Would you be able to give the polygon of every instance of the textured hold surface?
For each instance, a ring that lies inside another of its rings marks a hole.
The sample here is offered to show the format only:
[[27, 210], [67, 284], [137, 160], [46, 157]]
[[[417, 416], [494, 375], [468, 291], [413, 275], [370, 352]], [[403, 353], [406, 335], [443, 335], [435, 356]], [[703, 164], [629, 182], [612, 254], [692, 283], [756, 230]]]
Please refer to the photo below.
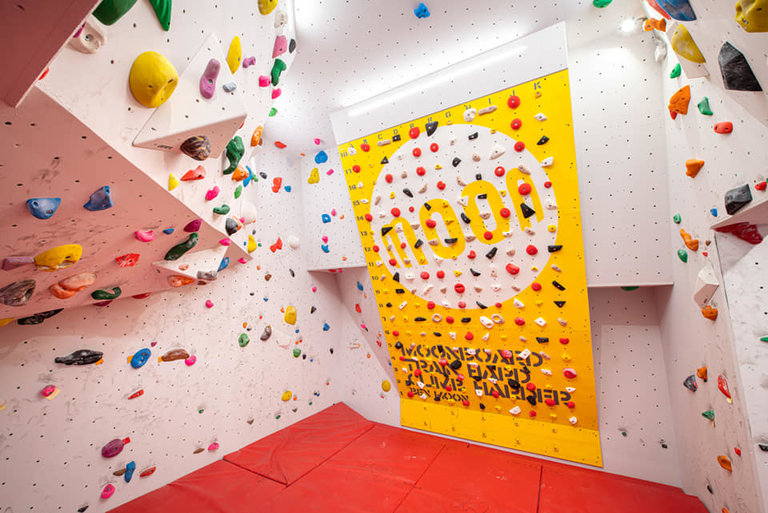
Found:
[[686, 388], [694, 392], [696, 392], [698, 387], [696, 381], [696, 379], [694, 375], [690, 375], [685, 379], [683, 383]]
[[768, 32], [768, 0], [738, 0], [735, 5], [735, 19], [743, 29], [749, 32]]
[[99, 211], [111, 208], [114, 204], [111, 197], [111, 191], [110, 186], [104, 186], [91, 194], [88, 202], [83, 205], [84, 208], [90, 211]]
[[74, 244], [68, 244], [55, 247], [45, 251], [34, 257], [35, 264], [39, 270], [52, 271], [68, 267], [78, 262], [82, 255], [83, 249], [80, 245]]
[[695, 63], [702, 63], [707, 62], [688, 31], [681, 23], [675, 30], [670, 41], [671, 46], [677, 55]]
[[705, 96], [697, 105], [700, 113], [704, 115], [713, 115], [713, 112], [711, 110], [708, 97]]
[[170, 61], [162, 55], [153, 51], [148, 51], [139, 55], [134, 61], [129, 74], [129, 85], [134, 98], [145, 107], [152, 108], [158, 107], [171, 97], [179, 81], [178, 73]]
[[229, 166], [221, 172], [225, 175], [232, 174], [237, 167], [244, 154], [245, 150], [244, 144], [240, 136], [235, 136], [226, 146], [226, 156], [229, 161]]
[[155, 12], [159, 22], [164, 31], [168, 31], [170, 27], [172, 6], [172, 0], [149, 0]]
[[29, 211], [34, 217], [45, 220], [53, 216], [61, 202], [61, 198], [32, 198], [27, 200], [26, 204]]
[[109, 300], [113, 300], [119, 298], [122, 292], [121, 287], [117, 286], [113, 287], [111, 292], [106, 290], [97, 290], [91, 293], [91, 297], [96, 300], [100, 301]]
[[287, 69], [286, 63], [282, 60], [278, 58], [275, 61], [271, 70], [271, 82], [273, 86], [278, 85], [281, 73]]
[[102, 23], [108, 26], [113, 24], [117, 21], [131, 9], [137, 0], [103, 0], [91, 14]]
[[733, 132], [733, 126], [732, 122], [720, 122], [714, 125], [714, 132], [721, 134], [729, 134]]
[[166, 260], [176, 260], [182, 256], [196, 245], [198, 241], [199, 237], [197, 233], [191, 233], [188, 239], [178, 244], [170, 249], [166, 254], [164, 258]]
[[206, 99], [211, 99], [215, 95], [216, 87], [216, 81], [219, 75], [221, 66], [219, 60], [211, 58], [209, 61], [199, 81], [199, 90], [202, 97]]
[[696, 176], [703, 166], [705, 161], [701, 160], [693, 159], [689, 159], [685, 162], [686, 170], [686, 175], [692, 178], [696, 177]]
[[696, 16], [688, 0], [657, 0], [659, 6], [663, 9], [673, 18], [680, 21], [691, 21], [696, 20]]
[[284, 320], [288, 324], [295, 325], [297, 318], [297, 312], [295, 306], [288, 306], [285, 310]]
[[[643, 27], [644, 31], [648, 31], [657, 30], [661, 32], [666, 32], [666, 19], [663, 18], [659, 19], [650, 18], [645, 21]], [[679, 65], [674, 69], [680, 70]], [[676, 78], [675, 76], [670, 78]]]
[[25, 279], [7, 285], [0, 289], [0, 300], [4, 305], [11, 306], [24, 306], [35, 292], [36, 281], [31, 279]]
[[718, 232], [725, 233], [731, 233], [737, 237], [753, 245], [761, 243], [763, 241], [763, 237], [758, 230], [756, 225], [746, 222], [742, 222], [727, 226], [714, 229]]
[[718, 56], [718, 60], [724, 85], [726, 89], [744, 91], [763, 91], [747, 60], [742, 53], [728, 42], [725, 42], [722, 46]]
[[733, 215], [750, 202], [752, 201], [752, 197], [749, 185], [745, 183], [745, 185], [732, 189], [726, 192], [724, 200], [726, 210], [729, 215]]
[[258, 8], [261, 15], [267, 15], [271, 13], [276, 7], [278, 3], [278, 0], [258, 0]]
[[242, 47], [241, 42], [239, 36], [235, 36], [231, 42], [226, 58], [228, 66], [230, 70], [233, 75], [239, 70], [242, 60]]
[[690, 90], [690, 86], [686, 85], [680, 89], [670, 98], [668, 108], [670, 112], [675, 112], [686, 115], [688, 111], [688, 107], [691, 97]]
[[701, 314], [706, 318], [710, 320], [714, 321], [717, 319], [718, 313], [718, 309], [711, 306], [706, 306], [702, 308], [701, 309]]
[[672, 79], [677, 78], [681, 75], [682, 69], [680, 63], [677, 63], [673, 69], [670, 74], [670, 78]]
[[36, 325], [41, 324], [44, 320], [60, 313], [64, 309], [56, 309], [53, 310], [42, 312], [37, 313], [31, 316], [26, 317], [17, 319], [17, 324], [22, 325]]

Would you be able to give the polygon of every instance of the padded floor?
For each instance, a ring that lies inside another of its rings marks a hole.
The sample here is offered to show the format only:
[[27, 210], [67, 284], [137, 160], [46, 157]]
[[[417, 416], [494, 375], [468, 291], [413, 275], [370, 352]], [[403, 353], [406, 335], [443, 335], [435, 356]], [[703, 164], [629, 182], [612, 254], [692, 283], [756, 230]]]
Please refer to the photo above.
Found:
[[284, 484], [291, 484], [372, 428], [374, 424], [358, 414], [343, 403], [339, 403], [316, 414], [230, 454], [225, 456], [224, 460], [250, 471]]
[[262, 510], [253, 507], [276, 495], [284, 489], [283, 485], [223, 461], [219, 460], [173, 482], [114, 509], [109, 513], [254, 513]]

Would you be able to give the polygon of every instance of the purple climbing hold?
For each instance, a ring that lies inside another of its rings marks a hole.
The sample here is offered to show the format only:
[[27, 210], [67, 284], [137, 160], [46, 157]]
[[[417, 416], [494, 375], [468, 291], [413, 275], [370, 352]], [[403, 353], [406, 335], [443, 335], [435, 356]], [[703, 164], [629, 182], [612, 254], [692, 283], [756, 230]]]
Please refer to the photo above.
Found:
[[219, 74], [221, 65], [217, 59], [210, 59], [200, 80], [199, 86], [201, 95], [207, 99], [211, 99], [214, 95], [216, 87], [216, 80]]
[[103, 457], [107, 458], [111, 458], [121, 453], [126, 443], [130, 443], [130, 438], [126, 437], [128, 438], [122, 439], [114, 439], [109, 442], [102, 448], [101, 453]]
[[184, 231], [190, 233], [197, 232], [200, 228], [202, 223], [202, 219], [196, 219], [192, 221], [191, 221], [184, 227]]
[[3, 260], [2, 267], [3, 270], [8, 271], [24, 265], [34, 264], [34, 257], [11, 256], [13, 257], [7, 257]]

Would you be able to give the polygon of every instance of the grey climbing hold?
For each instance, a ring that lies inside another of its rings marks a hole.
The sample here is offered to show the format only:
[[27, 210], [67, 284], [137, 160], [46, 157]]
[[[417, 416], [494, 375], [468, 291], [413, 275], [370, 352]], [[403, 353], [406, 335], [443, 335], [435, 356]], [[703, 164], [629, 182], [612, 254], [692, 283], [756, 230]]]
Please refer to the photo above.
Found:
[[742, 53], [728, 42], [725, 42], [722, 46], [718, 57], [718, 61], [725, 88], [730, 90], [749, 91], [763, 91], [747, 60]]
[[270, 337], [272, 333], [272, 331], [271, 326], [267, 325], [264, 329], [264, 330], [261, 336], [260, 335], [260, 340], [265, 341], [267, 341]]
[[104, 186], [91, 194], [88, 202], [84, 204], [84, 208], [90, 211], [98, 211], [105, 210], [113, 206], [113, 202], [111, 196], [111, 191], [109, 186]]
[[26, 317], [17, 319], [17, 323], [20, 325], [34, 325], [41, 324], [44, 320], [53, 316], [61, 312], [64, 309], [57, 309], [53, 310], [37, 313], [31, 316]]
[[696, 392], [698, 387], [695, 375], [690, 375], [684, 380], [683, 384], [686, 388], [694, 392]]
[[236, 220], [232, 218], [227, 218], [225, 222], [225, 229], [228, 235], [232, 235], [237, 232], [238, 228], [238, 224]]
[[222, 87], [224, 91], [229, 93], [235, 91], [237, 86], [235, 82], [230, 82], [223, 84]]
[[0, 290], [0, 300], [4, 305], [11, 306], [25, 306], [34, 292], [36, 284], [35, 280], [29, 279], [25, 279], [7, 285]]
[[197, 278], [198, 280], [207, 281], [213, 281], [217, 279], [217, 277], [218, 271], [203, 271], [201, 270], [197, 272]]
[[747, 204], [752, 201], [752, 197], [749, 185], [745, 183], [745, 185], [727, 191], [725, 195], [725, 207], [728, 214], [733, 215]]

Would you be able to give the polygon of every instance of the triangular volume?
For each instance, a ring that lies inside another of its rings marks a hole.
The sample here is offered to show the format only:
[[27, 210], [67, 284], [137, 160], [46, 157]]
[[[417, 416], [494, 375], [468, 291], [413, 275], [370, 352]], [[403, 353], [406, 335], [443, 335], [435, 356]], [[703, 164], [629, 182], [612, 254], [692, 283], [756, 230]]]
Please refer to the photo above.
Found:
[[381, 164], [388, 164], [389, 161], [388, 160], [386, 156], [381, 160]]
[[531, 208], [531, 207], [524, 203], [521, 203], [520, 205], [522, 213], [524, 217], [524, 218], [528, 218], [534, 215], [535, 214], [535, 210]]
[[762, 91], [762, 87], [755, 76], [745, 56], [728, 42], [725, 42], [722, 46], [718, 58], [718, 60], [725, 88], [730, 90], [749, 91]]

